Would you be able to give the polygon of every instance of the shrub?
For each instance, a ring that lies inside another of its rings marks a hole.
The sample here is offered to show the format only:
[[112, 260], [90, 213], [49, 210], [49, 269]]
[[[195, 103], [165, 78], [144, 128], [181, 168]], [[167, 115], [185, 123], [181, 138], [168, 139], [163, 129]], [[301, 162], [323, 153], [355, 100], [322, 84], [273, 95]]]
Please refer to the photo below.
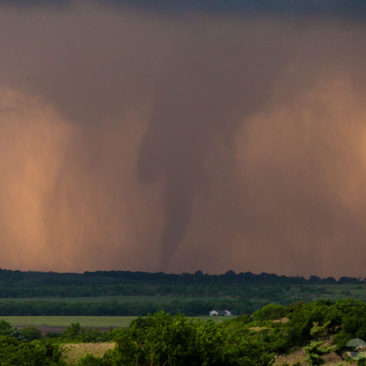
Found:
[[285, 316], [287, 312], [287, 308], [282, 305], [274, 304], [268, 304], [261, 309], [254, 312], [253, 315], [253, 319], [256, 320], [260, 321], [267, 320], [274, 320], [279, 319]]
[[77, 362], [76, 366], [109, 366], [110, 364], [108, 361], [102, 358], [96, 357], [92, 355], [88, 354]]
[[38, 340], [42, 338], [41, 332], [38, 328], [31, 326], [30, 326], [22, 329], [23, 336], [25, 341], [29, 342], [33, 340]]

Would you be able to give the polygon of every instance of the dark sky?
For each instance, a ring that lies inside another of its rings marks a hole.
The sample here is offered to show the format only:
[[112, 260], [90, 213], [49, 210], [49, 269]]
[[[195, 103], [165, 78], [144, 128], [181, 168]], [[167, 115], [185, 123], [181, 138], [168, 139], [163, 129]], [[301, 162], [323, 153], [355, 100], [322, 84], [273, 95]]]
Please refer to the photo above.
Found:
[[364, 1], [204, 1], [200, 2], [186, 1], [0, 1], [0, 239], [2, 268], [71, 271], [111, 269], [182, 272], [201, 270], [212, 273], [234, 270], [297, 275], [365, 276], [366, 254], [366, 189], [366, 86], [366, 6]]

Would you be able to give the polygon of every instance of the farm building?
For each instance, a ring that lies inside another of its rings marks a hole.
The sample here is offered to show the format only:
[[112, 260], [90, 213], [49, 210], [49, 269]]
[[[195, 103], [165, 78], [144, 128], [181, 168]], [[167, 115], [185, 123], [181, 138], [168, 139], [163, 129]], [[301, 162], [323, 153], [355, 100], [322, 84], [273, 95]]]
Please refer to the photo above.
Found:
[[224, 309], [226, 310], [211, 310], [209, 313], [210, 316], [231, 316], [233, 315], [231, 311]]

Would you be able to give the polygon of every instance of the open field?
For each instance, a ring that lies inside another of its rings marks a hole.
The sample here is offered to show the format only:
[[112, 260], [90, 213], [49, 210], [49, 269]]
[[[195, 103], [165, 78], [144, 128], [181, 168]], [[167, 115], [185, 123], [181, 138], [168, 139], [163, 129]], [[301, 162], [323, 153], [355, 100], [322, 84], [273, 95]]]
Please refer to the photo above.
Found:
[[86, 327], [125, 327], [129, 325], [132, 320], [136, 318], [135, 316], [3, 316], [0, 318], [8, 322], [12, 325], [21, 325], [44, 326], [51, 326], [64, 327], [68, 326], [72, 323], [80, 323], [81, 326]]
[[64, 345], [64, 349], [63, 356], [68, 365], [73, 365], [81, 358], [89, 354], [90, 354], [96, 357], [102, 357], [105, 352], [115, 347], [115, 343], [111, 342], [107, 342], [103, 343], [73, 343]]
[[[138, 318], [135, 316], [1, 316], [0, 319], [2, 319], [14, 326], [25, 326], [29, 325], [36, 326], [41, 326], [64, 327], [68, 326], [72, 323], [80, 323], [81, 326], [86, 327], [97, 327], [106, 328], [111, 327], [115, 328], [120, 327], [127, 327], [133, 319]], [[229, 318], [227, 317], [218, 316], [216, 317], [202, 316], [200, 317], [191, 317], [194, 319], [199, 319], [206, 320], [210, 319], [218, 322]], [[231, 320], [234, 317], [230, 317]]]

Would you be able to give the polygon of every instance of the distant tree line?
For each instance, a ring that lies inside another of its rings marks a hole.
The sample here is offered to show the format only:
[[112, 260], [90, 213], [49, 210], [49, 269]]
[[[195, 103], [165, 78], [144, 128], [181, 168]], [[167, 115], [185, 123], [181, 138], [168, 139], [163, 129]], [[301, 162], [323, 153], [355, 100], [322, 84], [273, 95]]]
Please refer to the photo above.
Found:
[[341, 277], [338, 281], [332, 277], [324, 278], [312, 276], [308, 279], [301, 277], [290, 277], [264, 273], [256, 275], [250, 272], [236, 274], [235, 272], [229, 271], [224, 274], [218, 275], [205, 274], [200, 271], [194, 273], [172, 274], [123, 271], [102, 271], [78, 273], [32, 272], [25, 272], [0, 269], [0, 298], [54, 297], [108, 296], [155, 295], [178, 294], [184, 296], [229, 296], [240, 293], [249, 297], [255, 296], [257, 287], [270, 291], [277, 292], [277, 288], [285, 289], [290, 286], [322, 285], [327, 284], [361, 284], [366, 283], [365, 279], [349, 277]]
[[[194, 273], [173, 274], [121, 271], [103, 271], [79, 273], [25, 272], [0, 269], [0, 315], [144, 315], [161, 310], [174, 314], [197, 315], [207, 315], [211, 309], [230, 309], [234, 314], [251, 313], [269, 303], [279, 303], [286, 306], [296, 301], [309, 302], [319, 298], [335, 299], [353, 296], [349, 289], [366, 286], [365, 280], [347, 277], [342, 277], [338, 280], [331, 278], [322, 279], [313, 275], [309, 278], [280, 276], [264, 273], [257, 275], [249, 272], [236, 274], [232, 270], [220, 275], [209, 275], [198, 271]], [[113, 301], [105, 298], [95, 299], [89, 302], [86, 298], [93, 297], [107, 297], [110, 296], [123, 297], [123, 301], [117, 298]], [[129, 296], [146, 296], [143, 301], [138, 302]], [[163, 300], [154, 302], [158, 296]], [[70, 300], [75, 297], [84, 299]]]

